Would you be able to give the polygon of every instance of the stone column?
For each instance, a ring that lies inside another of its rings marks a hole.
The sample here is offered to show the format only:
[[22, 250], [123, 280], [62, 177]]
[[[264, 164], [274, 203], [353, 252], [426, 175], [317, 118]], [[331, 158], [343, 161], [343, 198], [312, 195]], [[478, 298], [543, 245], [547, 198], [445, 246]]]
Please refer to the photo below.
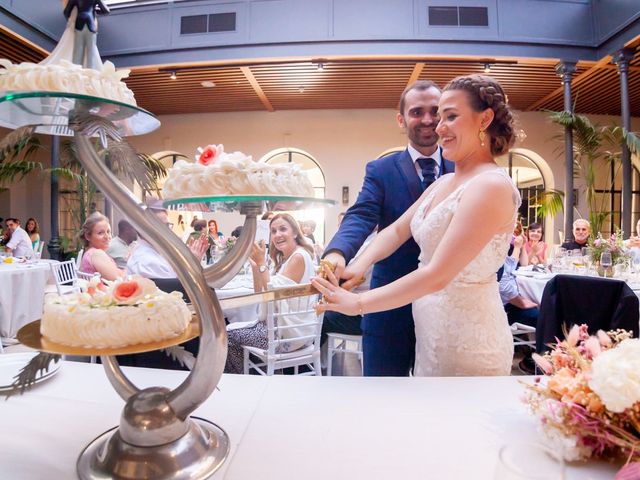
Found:
[[[565, 163], [564, 228], [564, 241], [569, 241], [573, 239], [572, 227], [573, 223], [574, 189], [573, 176], [573, 143], [572, 128], [566, 126], [565, 131]], [[573, 113], [573, 107], [571, 91], [571, 83], [573, 74], [576, 72], [576, 63], [564, 61], [556, 65], [556, 73], [561, 77], [564, 90], [564, 112]]]
[[[632, 167], [630, 151], [626, 143], [627, 142], [623, 142], [622, 149], [621, 163], [622, 167], [622, 206], [621, 210], [622, 220], [622, 228], [625, 239], [634, 233], [632, 229]], [[629, 61], [633, 58], [634, 54], [632, 49], [624, 48], [614, 54], [612, 62], [617, 64], [620, 78], [621, 98], [621, 122], [625, 132], [629, 132], [631, 128], [630, 106], [628, 77], [629, 69]]]
[[[51, 174], [51, 180], [50, 203], [51, 231], [51, 237], [47, 247], [51, 259], [60, 260], [61, 256], [59, 233], [59, 183], [57, 174]], [[51, 168], [59, 168], [60, 164], [59, 154], [60, 144], [60, 138], [57, 136], [52, 136], [51, 151]]]

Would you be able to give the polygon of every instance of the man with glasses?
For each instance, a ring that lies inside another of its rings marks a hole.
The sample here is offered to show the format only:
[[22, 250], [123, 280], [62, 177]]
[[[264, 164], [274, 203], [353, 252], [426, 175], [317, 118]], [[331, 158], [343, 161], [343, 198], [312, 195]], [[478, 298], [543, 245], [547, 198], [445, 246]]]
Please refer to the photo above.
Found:
[[573, 224], [573, 232], [574, 240], [563, 242], [562, 247], [569, 251], [572, 250], [581, 250], [581, 248], [588, 246], [588, 240], [591, 234], [591, 227], [589, 222], [585, 219], [576, 219]]

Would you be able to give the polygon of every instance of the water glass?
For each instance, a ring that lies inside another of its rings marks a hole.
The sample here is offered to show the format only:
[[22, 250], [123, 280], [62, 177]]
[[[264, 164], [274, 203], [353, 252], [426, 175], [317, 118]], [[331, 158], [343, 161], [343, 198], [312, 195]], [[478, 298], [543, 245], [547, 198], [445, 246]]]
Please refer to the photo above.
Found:
[[533, 442], [524, 442], [505, 445], [500, 449], [494, 477], [494, 480], [564, 480], [565, 476], [565, 468], [564, 461], [559, 457], [555, 451], [541, 444]]
[[604, 276], [606, 279], [607, 275], [607, 269], [611, 267], [613, 265], [611, 252], [607, 250], [601, 254], [600, 260], [600, 264], [601, 266], [604, 270]]

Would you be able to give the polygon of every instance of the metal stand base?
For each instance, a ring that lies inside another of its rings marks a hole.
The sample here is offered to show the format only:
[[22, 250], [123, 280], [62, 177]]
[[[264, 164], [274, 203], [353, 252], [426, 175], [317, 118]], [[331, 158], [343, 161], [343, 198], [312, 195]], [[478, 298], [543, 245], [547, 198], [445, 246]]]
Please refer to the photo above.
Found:
[[216, 425], [202, 418], [190, 417], [188, 432], [175, 441], [164, 445], [149, 447], [140, 447], [124, 442], [120, 435], [118, 427], [109, 430], [92, 441], [79, 456], [77, 463], [77, 473], [81, 480], [133, 479], [176, 480], [200, 480], [208, 478], [222, 465], [229, 453], [230, 443], [227, 433]]

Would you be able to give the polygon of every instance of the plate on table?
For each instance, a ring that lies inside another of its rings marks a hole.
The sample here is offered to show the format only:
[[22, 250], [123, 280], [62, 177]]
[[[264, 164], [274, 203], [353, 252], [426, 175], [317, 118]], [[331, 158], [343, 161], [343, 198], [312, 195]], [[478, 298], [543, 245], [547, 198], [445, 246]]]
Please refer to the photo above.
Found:
[[[0, 392], [6, 392], [10, 390], [15, 376], [19, 374], [20, 370], [27, 365], [30, 360], [36, 356], [39, 352], [20, 352], [18, 353], [6, 353], [0, 354]], [[55, 375], [59, 370], [62, 364], [61, 359], [57, 362], [50, 362], [48, 371], [42, 371], [38, 372], [35, 382], [37, 384]]]

